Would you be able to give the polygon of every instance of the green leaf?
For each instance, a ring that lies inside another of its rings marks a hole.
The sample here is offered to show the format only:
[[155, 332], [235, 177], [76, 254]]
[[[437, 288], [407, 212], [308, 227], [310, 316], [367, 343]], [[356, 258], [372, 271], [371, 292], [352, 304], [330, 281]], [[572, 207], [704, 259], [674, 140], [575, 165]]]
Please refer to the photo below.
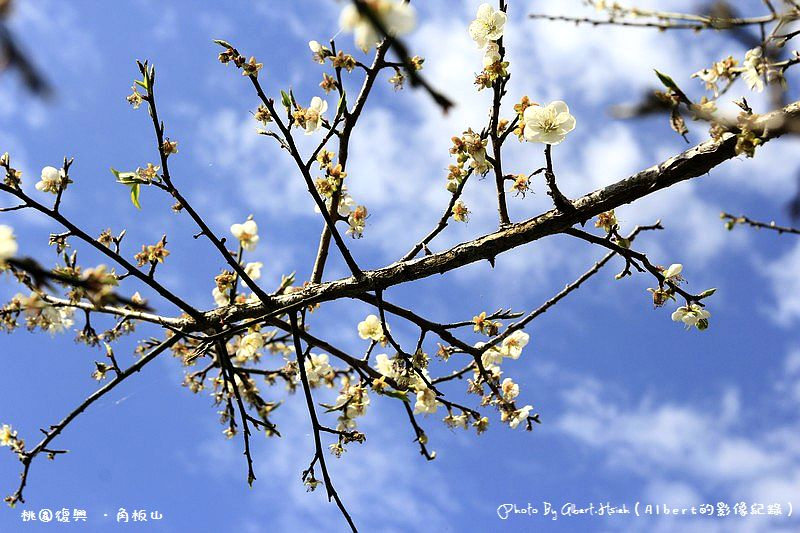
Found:
[[688, 104], [691, 104], [691, 102], [688, 98], [678, 86], [671, 77], [658, 71], [659, 70], [654, 69], [655, 72], [659, 79], [667, 88], [672, 90], [679, 96], [681, 100]]
[[281, 90], [281, 100], [283, 105], [287, 110], [291, 109], [291, 99], [290, 97], [285, 91]]
[[215, 39], [213, 42], [225, 48], [232, 49], [233, 47], [231, 44], [224, 40], [219, 39]]
[[111, 170], [112, 174], [116, 177], [116, 181], [121, 184], [129, 186], [135, 184], [148, 184], [149, 182], [140, 178], [135, 172], [122, 172], [117, 170], [112, 167]]
[[698, 299], [703, 299], [708, 297], [712, 295], [716, 292], [716, 288], [710, 288], [698, 295]]
[[667, 88], [679, 91], [680, 89], [671, 77], [658, 71], [658, 70], [653, 69], [660, 80]]
[[405, 402], [409, 402], [408, 398], [407, 393], [394, 390], [383, 390], [382, 394], [401, 400]]
[[137, 209], [141, 209], [141, 206], [139, 202], [140, 188], [140, 183], [136, 183], [131, 186], [131, 200], [133, 204]]

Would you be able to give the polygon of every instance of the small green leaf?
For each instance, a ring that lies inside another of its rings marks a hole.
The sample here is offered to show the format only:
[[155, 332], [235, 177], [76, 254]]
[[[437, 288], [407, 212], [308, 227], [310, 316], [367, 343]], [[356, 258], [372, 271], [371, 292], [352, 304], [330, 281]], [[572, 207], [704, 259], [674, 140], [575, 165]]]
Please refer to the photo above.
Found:
[[675, 90], [680, 90], [677, 85], [671, 77], [658, 71], [658, 70], [653, 69], [660, 80], [667, 88]]
[[401, 400], [405, 402], [409, 402], [408, 398], [407, 393], [394, 390], [383, 390], [382, 394]]
[[291, 109], [291, 99], [290, 97], [285, 91], [281, 90], [281, 98], [282, 104], [287, 110]]
[[710, 288], [698, 295], [698, 299], [703, 299], [709, 297], [715, 293], [716, 292], [716, 288]]
[[691, 104], [691, 102], [688, 98], [678, 86], [671, 77], [658, 71], [658, 70], [653, 69], [661, 82], [669, 89], [670, 89], [676, 93], [682, 101], [688, 104]]
[[137, 209], [141, 209], [141, 206], [139, 202], [140, 188], [140, 183], [136, 183], [131, 186], [131, 200], [133, 204]]
[[233, 47], [231, 44], [224, 40], [219, 39], [215, 39], [213, 42], [225, 48], [232, 49]]

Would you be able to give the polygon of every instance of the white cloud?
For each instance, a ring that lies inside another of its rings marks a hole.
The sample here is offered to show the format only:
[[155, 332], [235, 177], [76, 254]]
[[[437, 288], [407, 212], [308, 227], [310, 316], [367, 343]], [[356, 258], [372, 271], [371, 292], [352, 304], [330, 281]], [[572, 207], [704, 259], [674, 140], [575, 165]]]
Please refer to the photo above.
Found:
[[[562, 395], [566, 406], [556, 425], [558, 431], [577, 440], [600, 455], [609, 471], [624, 471], [640, 477], [647, 498], [674, 506], [704, 503], [710, 501], [781, 503], [788, 510], [787, 503], [800, 504], [796, 499], [800, 491], [800, 450], [789, 436], [799, 429], [796, 421], [776, 422], [758, 433], [750, 430], [746, 420], [763, 418], [760, 413], [742, 403], [736, 389], [727, 390], [716, 405], [706, 402], [674, 402], [645, 396], [637, 401], [613, 387], [585, 377], [568, 377], [562, 372], [556, 374], [572, 384]], [[785, 522], [754, 521], [745, 522], [755, 530], [766, 531]], [[785, 362], [788, 369], [796, 369], [797, 355], [790, 355]]]
[[796, 275], [800, 270], [800, 242], [798, 242], [789, 251], [775, 261], [764, 264], [763, 269], [771, 285], [775, 303], [775, 309], [770, 311], [769, 315], [783, 325], [788, 325], [794, 322], [800, 315], [800, 278]]

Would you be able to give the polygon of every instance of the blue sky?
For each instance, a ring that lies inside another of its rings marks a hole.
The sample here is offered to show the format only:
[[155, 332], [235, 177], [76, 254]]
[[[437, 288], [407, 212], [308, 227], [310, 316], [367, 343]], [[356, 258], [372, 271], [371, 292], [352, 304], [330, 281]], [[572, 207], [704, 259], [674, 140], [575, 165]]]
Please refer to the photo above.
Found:
[[[776, 531], [797, 529], [795, 519], [582, 518], [496, 517], [500, 504], [633, 504], [637, 501], [682, 506], [738, 501], [800, 505], [800, 419], [800, 345], [796, 333], [800, 311], [800, 241], [740, 228], [727, 233], [717, 215], [723, 210], [787, 222], [784, 207], [797, 188], [797, 140], [783, 138], [760, 149], [755, 160], [732, 160], [705, 176], [617, 210], [624, 230], [660, 219], [666, 230], [636, 240], [656, 264], [683, 263], [692, 291], [715, 287], [710, 330], [688, 332], [669, 320], [670, 309], [652, 310], [644, 276], [613, 280], [622, 265], [617, 261], [528, 328], [532, 339], [522, 358], [503, 367], [521, 386], [523, 403], [532, 403], [544, 422], [531, 433], [503, 428], [492, 412], [492, 429], [481, 437], [445, 428], [438, 415], [421, 420], [439, 457], [429, 464], [418, 453], [403, 412], [392, 402], [374, 400], [362, 425], [368, 440], [330, 463], [337, 488], [363, 530], [526, 531]], [[270, 95], [291, 87], [301, 103], [320, 93], [321, 67], [310, 60], [307, 40], [326, 41], [337, 32], [338, 3], [331, 1], [197, 3], [142, 0], [115, 3], [39, 0], [20, 4], [10, 26], [56, 88], [56, 99], [43, 103], [26, 94], [13, 74], [0, 77], [0, 151], [8, 151], [30, 185], [42, 167], [74, 156], [73, 180], [62, 208], [91, 233], [128, 228], [128, 247], [169, 235], [172, 253], [161, 273], [163, 283], [200, 308], [212, 308], [212, 278], [223, 265], [206, 242], [191, 239], [195, 230], [187, 216], [169, 213], [169, 200], [151, 190], [142, 192], [143, 210], [136, 211], [107, 168], [134, 168], [156, 158], [148, 116], [125, 103], [140, 58], [156, 64], [160, 113], [181, 152], [170, 161], [175, 181], [219, 234], [252, 213], [261, 227], [262, 243], [251, 259], [265, 262], [264, 287], [276, 286], [281, 275], [296, 270], [301, 281], [309, 276], [321, 223], [292, 165], [270, 140], [255, 134], [255, 94], [239, 73], [218, 63], [213, 38], [224, 38], [265, 64], [260, 78]], [[33, 465], [24, 506], [0, 511], [0, 531], [46, 528], [20, 522], [21, 510], [84, 508], [91, 518], [83, 530], [107, 531], [118, 508], [160, 510], [165, 518], [149, 528], [158, 531], [217, 531], [344, 530], [345, 524], [321, 491], [307, 495], [299, 479], [313, 452], [305, 406], [279, 386], [267, 396], [286, 400], [276, 415], [283, 439], [255, 438], [256, 485], [248, 489], [240, 440], [225, 441], [209, 398], [180, 388], [183, 368], [167, 356], [91, 408], [57, 442], [71, 454]], [[742, 45], [716, 35], [671, 34], [526, 21], [525, 12], [579, 10], [575, 2], [512, 2], [506, 37], [512, 73], [508, 106], [527, 93], [534, 101], [567, 100], [579, 126], [553, 153], [562, 191], [574, 197], [615, 181], [677, 153], [686, 146], [661, 117], [628, 122], [610, 118], [609, 105], [635, 101], [655, 83], [653, 67], [670, 74], [694, 97], [702, 96], [702, 85], [688, 75], [727, 55], [744, 56]], [[436, 223], [448, 199], [444, 189], [450, 136], [484, 124], [490, 95], [471, 86], [482, 57], [465, 30], [479, 2], [421, 7], [419, 28], [408, 39], [414, 51], [426, 57], [424, 73], [458, 105], [444, 118], [424, 95], [407, 89], [396, 93], [381, 79], [352, 143], [348, 190], [372, 212], [364, 238], [352, 243], [353, 254], [364, 268], [378, 267], [396, 260]], [[557, 235], [499, 257], [494, 271], [485, 263], [388, 291], [387, 296], [441, 322], [469, 319], [482, 310], [535, 308], [591, 266], [604, 252]], [[94, 389], [93, 362], [103, 356], [74, 343], [71, 337], [20, 332], [0, 338], [3, 372], [0, 423], [11, 423], [29, 443]], [[474, 181], [465, 193], [473, 215], [469, 224], [450, 228], [434, 243], [437, 250], [495, 229], [496, 219], [491, 180]], [[364, 348], [354, 326], [371, 310], [355, 302], [340, 302], [320, 311], [314, 331], [357, 353]], [[55, 225], [21, 211], [0, 215], [20, 236], [21, 251], [49, 265], [56, 259], [46, 240]], [[530, 171], [543, 165], [539, 147], [513, 144], [505, 157], [512, 172]], [[509, 200], [512, 219], [520, 220], [549, 208], [542, 182], [531, 196]], [[20, 464], [10, 453], [0, 454], [0, 493], [14, 492]], [[118, 358], [130, 363], [135, 339], [155, 332], [144, 328], [117, 346]], [[333, 253], [327, 279], [346, 276], [345, 267]], [[694, 1], [642, 2], [665, 8], [693, 9]], [[413, 342], [413, 332], [398, 322], [393, 328], [404, 342]], [[757, 112], [768, 110], [765, 98], [746, 94]], [[689, 123], [693, 143], [703, 139], [704, 126]], [[0, 292], [5, 300], [18, 290], [4, 278]], [[448, 391], [463, 398], [464, 382], [453, 382]], [[101, 259], [81, 249], [85, 265]], [[338, 46], [353, 49], [349, 35], [340, 37]], [[159, 311], [176, 313], [160, 301]]]

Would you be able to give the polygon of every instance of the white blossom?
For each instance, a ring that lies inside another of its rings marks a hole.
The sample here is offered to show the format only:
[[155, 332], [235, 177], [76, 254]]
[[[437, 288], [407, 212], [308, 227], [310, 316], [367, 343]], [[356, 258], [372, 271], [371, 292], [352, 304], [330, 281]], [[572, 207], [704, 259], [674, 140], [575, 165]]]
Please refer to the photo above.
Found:
[[65, 176], [63, 169], [57, 169], [51, 166], [47, 166], [42, 169], [40, 181], [36, 183], [35, 188], [40, 191], [54, 193], [52, 194], [57, 194], [62, 187]]
[[512, 429], [516, 429], [520, 424], [526, 421], [530, 411], [532, 410], [532, 405], [527, 405], [514, 412], [509, 421], [509, 425]]
[[[365, 2], [390, 36], [397, 36], [405, 34], [413, 30], [416, 25], [416, 13], [412, 6], [405, 2], [392, 0], [370, 0]], [[350, 3], [341, 10], [339, 22], [341, 29], [348, 32], [353, 32], [356, 46], [366, 53], [373, 46], [378, 44], [383, 37], [372, 23], [368, 17], [362, 15], [354, 4]]]
[[45, 329], [52, 334], [61, 333], [70, 328], [74, 323], [72, 317], [74, 313], [74, 309], [70, 308], [62, 307], [57, 308], [52, 306], [46, 306], [40, 311], [47, 324]]
[[16, 439], [17, 432], [13, 430], [8, 424], [3, 424], [2, 428], [0, 428], [0, 446], [11, 446]]
[[0, 265], [3, 265], [5, 261], [13, 257], [18, 252], [18, 245], [12, 229], [10, 226], [4, 225], [0, 225]]
[[329, 363], [329, 356], [326, 354], [316, 354], [310, 353], [304, 362], [305, 371], [310, 384], [315, 385], [322, 379], [333, 372], [333, 368]]
[[416, 414], [420, 413], [429, 414], [435, 413], [438, 407], [438, 403], [436, 399], [436, 395], [433, 390], [426, 388], [417, 392], [417, 399], [414, 408], [414, 413]]
[[669, 280], [669, 279], [677, 277], [681, 274], [683, 268], [683, 264], [672, 264], [672, 265], [663, 271], [662, 270], [662, 275], [665, 279]]
[[323, 115], [328, 107], [327, 102], [318, 97], [313, 97], [309, 106], [305, 111], [304, 117], [305, 119], [305, 134], [310, 135], [319, 130], [322, 125]]
[[230, 300], [229, 296], [227, 292], [220, 291], [219, 287], [215, 287], [212, 291], [212, 295], [217, 306], [222, 307], [226, 306], [230, 304]]
[[521, 330], [517, 330], [503, 340], [501, 344], [500, 351], [504, 357], [508, 357], [515, 360], [519, 358], [522, 352], [522, 349], [529, 343], [530, 335]]
[[711, 313], [701, 306], [697, 304], [692, 304], [689, 306], [682, 306], [672, 313], [671, 317], [673, 321], [684, 323], [688, 328], [695, 327], [699, 330], [704, 330], [708, 328], [708, 319], [711, 315]]
[[569, 132], [575, 128], [576, 122], [575, 118], [569, 113], [569, 109], [566, 103], [562, 101], [555, 101], [545, 106], [530, 106], [526, 108], [523, 115], [524, 131], [524, 137], [526, 141], [555, 145], [561, 143]]
[[508, 401], [513, 401], [519, 394], [519, 385], [515, 384], [511, 378], [505, 378], [501, 384], [501, 390], [503, 394], [504, 399]]
[[358, 324], [358, 333], [361, 339], [370, 339], [374, 341], [381, 341], [384, 335], [384, 333], [380, 319], [375, 314], [370, 314], [363, 321]]
[[250, 262], [245, 265], [244, 271], [253, 281], [260, 279], [261, 275], [261, 270], [263, 266], [263, 262]]
[[758, 92], [762, 92], [764, 88], [764, 81], [760, 72], [763, 61], [763, 52], [760, 46], [746, 52], [743, 65], [744, 69], [742, 76], [750, 89]]
[[[503, 354], [497, 347], [493, 346], [482, 353], [481, 361], [484, 367], [495, 366], [499, 366], [502, 362], [503, 358]], [[479, 343], [474, 347], [480, 348], [485, 344], [483, 343]]]
[[392, 378], [396, 378], [396, 369], [393, 360], [389, 358], [387, 354], [378, 354], [376, 357], [376, 368], [379, 373], [384, 376]]
[[251, 332], [244, 336], [239, 343], [236, 352], [236, 357], [242, 360], [246, 360], [255, 359], [258, 352], [264, 345], [264, 340], [263, 335], [259, 332]]
[[469, 33], [471, 37], [477, 44], [479, 48], [483, 48], [491, 41], [495, 41], [499, 39], [503, 36], [503, 32], [507, 17], [505, 13], [501, 11], [496, 11], [489, 3], [484, 3], [479, 6], [476, 16], [476, 19], [470, 23], [469, 29]]
[[484, 51], [483, 64], [484, 68], [488, 67], [501, 60], [501, 56], [499, 52], [499, 45], [495, 42], [489, 42]]
[[259, 241], [258, 226], [254, 220], [250, 219], [241, 224], [233, 224], [230, 229], [231, 232], [239, 241], [244, 250], [253, 251]]

